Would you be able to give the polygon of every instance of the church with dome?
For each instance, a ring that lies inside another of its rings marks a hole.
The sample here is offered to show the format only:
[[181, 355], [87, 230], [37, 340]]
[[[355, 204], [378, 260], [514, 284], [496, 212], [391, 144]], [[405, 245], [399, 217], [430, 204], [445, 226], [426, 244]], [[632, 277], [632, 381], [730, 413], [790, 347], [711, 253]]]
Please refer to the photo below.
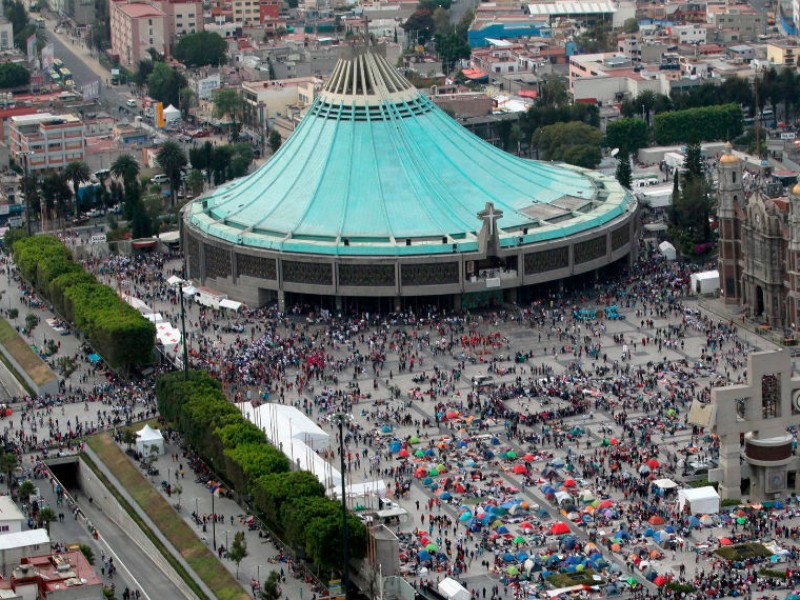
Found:
[[340, 59], [302, 121], [274, 156], [253, 173], [207, 192], [183, 208], [181, 230], [188, 275], [193, 281], [253, 307], [276, 301], [279, 306], [304, 302], [324, 308], [390, 311], [409, 306], [436, 304], [443, 307], [461, 308], [538, 298], [543, 288], [582, 278], [591, 283], [635, 260], [639, 241], [637, 199], [611, 176], [569, 165], [529, 160], [512, 155], [474, 136], [434, 104], [387, 61], [383, 47], [363, 43], [342, 47]]
[[792, 336], [800, 327], [800, 184], [795, 185], [788, 195], [782, 190], [757, 185], [754, 179], [747, 180], [744, 162], [729, 149], [720, 159], [718, 170], [719, 270], [722, 299], [727, 303], [743, 306], [747, 316], [776, 330]]

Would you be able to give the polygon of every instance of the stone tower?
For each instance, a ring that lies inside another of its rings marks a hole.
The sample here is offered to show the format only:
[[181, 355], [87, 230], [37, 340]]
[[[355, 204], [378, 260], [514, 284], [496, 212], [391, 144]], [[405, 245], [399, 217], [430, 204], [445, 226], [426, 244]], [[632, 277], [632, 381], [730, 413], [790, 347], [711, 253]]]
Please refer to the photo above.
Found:
[[792, 330], [796, 330], [800, 324], [800, 182], [791, 189], [788, 223], [789, 227], [789, 237], [787, 245], [787, 254], [786, 258], [788, 287], [787, 294], [787, 323]]
[[725, 303], [740, 303], [742, 296], [742, 248], [740, 217], [744, 204], [743, 165], [741, 160], [732, 153], [730, 144], [728, 143], [725, 154], [719, 159], [718, 178], [718, 187], [719, 251], [718, 267], [720, 276], [722, 295]]

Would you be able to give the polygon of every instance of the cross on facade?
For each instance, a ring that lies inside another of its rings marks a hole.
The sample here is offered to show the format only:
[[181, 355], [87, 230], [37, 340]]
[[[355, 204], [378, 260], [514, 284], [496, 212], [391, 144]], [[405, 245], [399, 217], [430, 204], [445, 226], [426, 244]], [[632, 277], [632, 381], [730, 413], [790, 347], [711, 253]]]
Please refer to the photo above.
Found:
[[503, 217], [503, 212], [495, 208], [492, 202], [487, 202], [484, 209], [477, 213], [478, 218], [482, 220], [484, 223], [488, 223], [488, 232], [489, 236], [495, 236], [495, 224], [497, 220]]

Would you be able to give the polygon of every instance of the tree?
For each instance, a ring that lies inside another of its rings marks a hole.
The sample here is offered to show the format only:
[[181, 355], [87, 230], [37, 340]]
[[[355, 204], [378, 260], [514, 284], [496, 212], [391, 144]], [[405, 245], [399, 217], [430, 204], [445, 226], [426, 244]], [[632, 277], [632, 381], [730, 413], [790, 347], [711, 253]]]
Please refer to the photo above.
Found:
[[435, 24], [436, 32], [440, 34], [449, 34], [453, 28], [450, 20], [450, 16], [447, 10], [440, 6], [435, 8], [432, 14], [432, 18]]
[[273, 153], [276, 153], [282, 144], [282, 139], [280, 133], [275, 129], [273, 129], [270, 134], [268, 141], [268, 143]]
[[25, 320], [25, 327], [26, 331], [30, 333], [35, 329], [39, 322], [39, 317], [33, 313], [27, 313]]
[[72, 193], [66, 179], [62, 175], [54, 171], [45, 176], [41, 183], [41, 193], [44, 203], [42, 211], [42, 218], [53, 214], [54, 221], [64, 217], [67, 204], [72, 197]]
[[244, 101], [238, 89], [230, 88], [216, 89], [213, 96], [214, 106], [213, 114], [216, 118], [220, 119], [227, 116], [231, 121], [231, 138], [235, 143], [238, 139], [240, 125], [238, 122], [242, 114], [244, 106]]
[[131, 449], [133, 444], [137, 442], [137, 437], [133, 430], [129, 428], [123, 429], [123, 435], [122, 437], [123, 441], [127, 446], [129, 451]]
[[564, 105], [569, 102], [569, 95], [566, 83], [560, 79], [549, 79], [541, 86], [540, 93], [537, 104], [538, 107], [551, 106], [555, 107]]
[[618, 156], [618, 163], [615, 176], [618, 182], [627, 189], [630, 189], [632, 184], [632, 171], [629, 154], [620, 152]]
[[194, 91], [189, 87], [183, 87], [179, 93], [179, 98], [180, 102], [178, 107], [181, 111], [183, 118], [188, 120], [190, 109], [197, 105], [197, 97]]
[[175, 69], [162, 62], [156, 62], [152, 70], [147, 79], [149, 95], [156, 100], [162, 102], [165, 106], [170, 104], [177, 105], [180, 103], [180, 90], [184, 88], [188, 85], [186, 78]]
[[11, 22], [13, 35], [15, 38], [25, 29], [28, 24], [28, 15], [23, 3], [19, 0], [14, 0], [4, 4], [4, 16]]
[[636, 18], [628, 18], [623, 22], [622, 30], [624, 33], [631, 34], [635, 33], [639, 31], [639, 24]]
[[191, 196], [197, 196], [203, 193], [205, 181], [202, 171], [193, 168], [189, 173], [185, 184]]
[[86, 559], [90, 565], [95, 565], [95, 555], [93, 549], [89, 545], [85, 544], [79, 544], [79, 549]]
[[240, 564], [243, 559], [248, 556], [247, 545], [244, 532], [240, 531], [235, 534], [233, 542], [228, 550], [228, 557], [235, 562], [237, 567], [236, 574], [238, 580], [238, 573]]
[[646, 122], [640, 119], [630, 118], [620, 118], [607, 124], [604, 146], [608, 148], [618, 148], [621, 156], [621, 154], [634, 154], [640, 149], [648, 146], [649, 129]]
[[18, 63], [9, 62], [0, 65], [0, 88], [5, 89], [27, 86], [30, 81], [30, 72], [26, 67]]
[[44, 507], [39, 511], [37, 519], [39, 527], [44, 526], [49, 536], [50, 530], [50, 523], [57, 520], [57, 516], [53, 509], [49, 507]]
[[16, 455], [10, 452], [2, 452], [0, 455], [0, 470], [6, 477], [6, 481], [10, 493], [13, 481], [13, 473], [18, 468], [20, 463]]
[[280, 600], [282, 593], [280, 586], [280, 576], [277, 572], [273, 571], [264, 582], [262, 587], [260, 596], [261, 600]]
[[74, 196], [75, 216], [78, 217], [80, 213], [79, 198], [79, 192], [80, 184], [90, 180], [90, 168], [85, 162], [79, 161], [73, 161], [66, 165], [63, 172], [64, 178], [72, 183], [72, 188]]
[[17, 492], [19, 500], [26, 504], [30, 501], [30, 497], [36, 493], [36, 487], [34, 483], [27, 479], [21, 483]]
[[540, 150], [544, 160], [563, 161], [571, 164], [588, 168], [593, 168], [598, 165], [602, 157], [600, 153], [600, 145], [602, 134], [599, 129], [580, 122], [558, 123], [541, 128], [534, 133], [531, 143]]
[[204, 66], [220, 66], [226, 62], [227, 43], [218, 33], [207, 31], [201, 31], [183, 36], [175, 46], [173, 52], [174, 57], [188, 67], [193, 68]]
[[700, 143], [696, 141], [687, 145], [684, 163], [684, 178], [686, 182], [694, 180], [705, 180], [705, 166]]
[[140, 59], [137, 69], [132, 78], [132, 80], [137, 89], [137, 91], [140, 95], [144, 88], [148, 83], [149, 76], [154, 71], [154, 63], [148, 59]]
[[120, 179], [124, 182], [126, 186], [135, 181], [139, 174], [140, 170], [139, 162], [130, 154], [120, 154], [111, 165], [110, 170], [111, 174]]
[[156, 162], [168, 178], [170, 183], [170, 194], [172, 203], [174, 206], [177, 186], [180, 186], [181, 170], [187, 163], [186, 155], [180, 145], [176, 141], [168, 140], [162, 144], [162, 146], [156, 156]]
[[443, 72], [446, 74], [451, 72], [456, 62], [462, 59], [470, 58], [471, 52], [471, 48], [467, 42], [466, 37], [461, 35], [458, 31], [446, 34], [438, 33], [434, 36], [436, 50], [442, 63]]
[[140, 202], [133, 206], [133, 212], [131, 222], [131, 234], [134, 239], [139, 239], [149, 237], [155, 232], [152, 220], [143, 203]]
[[408, 35], [409, 44], [419, 44], [423, 45], [429, 41], [436, 29], [436, 25], [433, 19], [431, 10], [423, 9], [417, 9], [401, 26]]

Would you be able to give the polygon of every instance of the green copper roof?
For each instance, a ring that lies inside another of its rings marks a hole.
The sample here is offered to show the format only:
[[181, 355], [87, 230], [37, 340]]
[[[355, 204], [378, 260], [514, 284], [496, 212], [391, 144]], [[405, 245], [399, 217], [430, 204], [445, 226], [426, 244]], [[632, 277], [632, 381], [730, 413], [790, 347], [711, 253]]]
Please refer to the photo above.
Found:
[[189, 210], [189, 222], [210, 235], [241, 244], [287, 251], [332, 254], [385, 255], [451, 252], [453, 242], [463, 251], [477, 248], [476, 236], [483, 222], [476, 215], [490, 202], [505, 215], [498, 223], [503, 245], [531, 242], [565, 236], [608, 222], [625, 212], [630, 197], [613, 179], [576, 168], [518, 158], [486, 143], [466, 130], [403, 79], [376, 48], [349, 48], [350, 55], [340, 60], [322, 92], [296, 130], [273, 157], [254, 173], [218, 188], [193, 203]]

